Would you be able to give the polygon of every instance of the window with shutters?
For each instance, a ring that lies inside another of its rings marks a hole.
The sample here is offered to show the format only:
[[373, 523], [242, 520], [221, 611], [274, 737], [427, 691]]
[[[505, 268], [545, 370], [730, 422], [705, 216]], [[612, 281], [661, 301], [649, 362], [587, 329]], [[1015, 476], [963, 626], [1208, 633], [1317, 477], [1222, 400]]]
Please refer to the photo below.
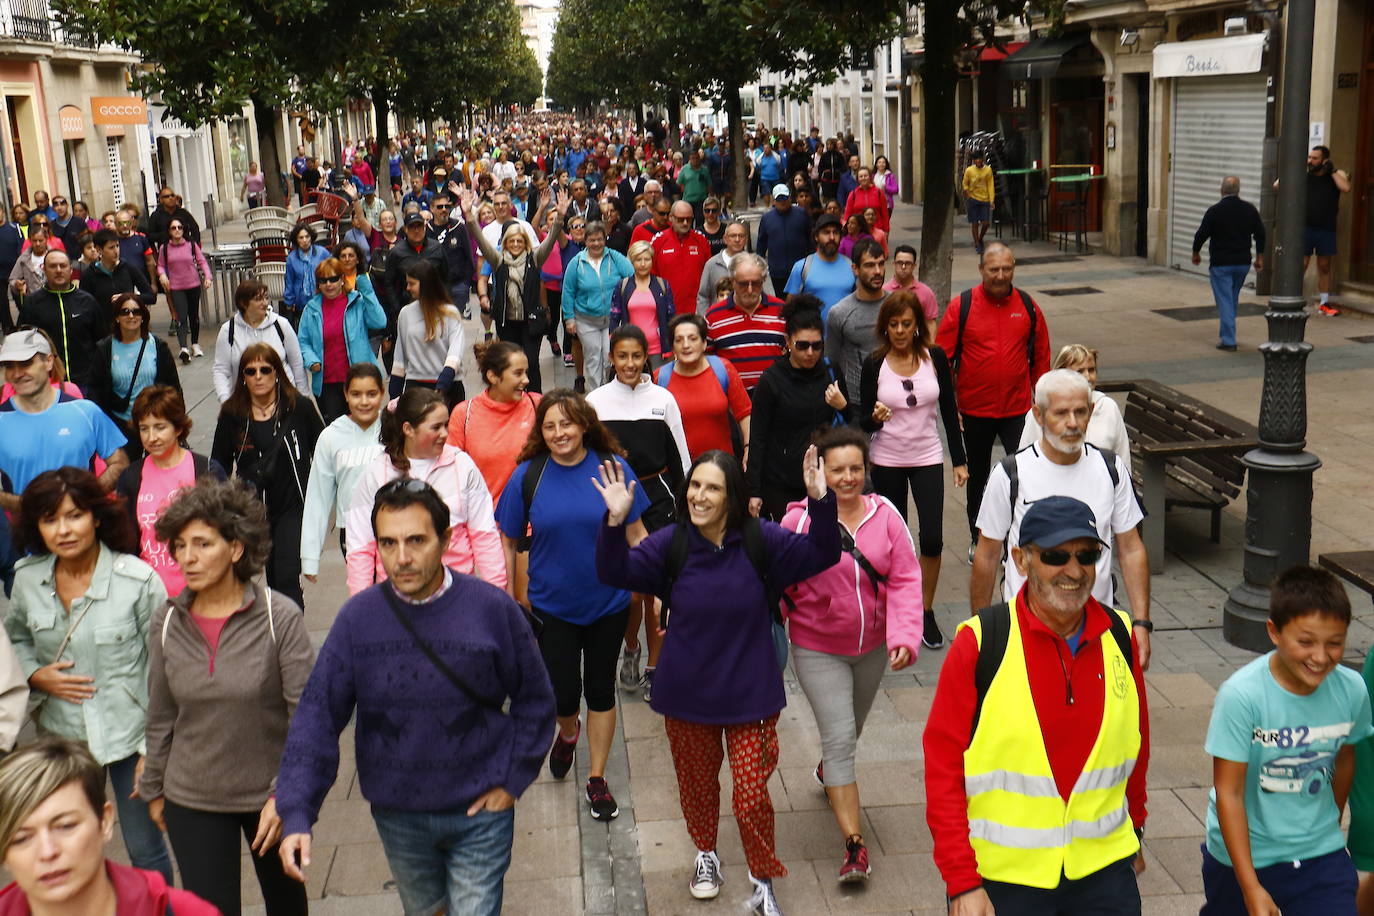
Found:
[[122, 171], [122, 159], [120, 151], [118, 138], [107, 136], [106, 141], [108, 163], [115, 208], [121, 207], [125, 202], [125, 192]]

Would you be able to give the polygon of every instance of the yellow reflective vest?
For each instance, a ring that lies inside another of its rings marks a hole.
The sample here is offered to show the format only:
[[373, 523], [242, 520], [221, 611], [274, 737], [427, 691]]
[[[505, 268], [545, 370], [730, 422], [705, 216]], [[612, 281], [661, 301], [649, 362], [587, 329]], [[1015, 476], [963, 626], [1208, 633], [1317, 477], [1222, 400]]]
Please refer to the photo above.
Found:
[[[985, 879], [1047, 889], [1056, 888], [1063, 876], [1074, 881], [1134, 854], [1140, 848], [1128, 810], [1126, 786], [1141, 747], [1139, 699], [1129, 659], [1123, 656], [1116, 640], [1107, 633], [1098, 641], [1103, 656], [1104, 706], [1094, 745], [1066, 804], [1055, 782], [1032, 696], [1016, 605], [1013, 599], [1006, 652], [984, 698], [976, 730], [963, 758], [971, 844], [977, 857], [979, 874]], [[982, 649], [981, 620], [976, 616], [959, 624], [973, 629]], [[1129, 629], [1130, 619], [1121, 611], [1111, 611], [1121, 616]]]

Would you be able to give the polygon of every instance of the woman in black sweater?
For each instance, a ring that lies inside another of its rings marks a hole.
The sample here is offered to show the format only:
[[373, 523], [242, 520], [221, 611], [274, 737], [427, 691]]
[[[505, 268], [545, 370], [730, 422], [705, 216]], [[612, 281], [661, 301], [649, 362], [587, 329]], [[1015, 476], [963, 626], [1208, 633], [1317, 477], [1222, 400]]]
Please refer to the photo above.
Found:
[[850, 422], [851, 409], [844, 378], [822, 354], [824, 326], [820, 300], [810, 295], [793, 295], [783, 309], [787, 350], [763, 373], [754, 391], [747, 470], [751, 495], [749, 506], [752, 514], [780, 522], [790, 502], [805, 499], [806, 489], [802, 474], [802, 457], [817, 431]]

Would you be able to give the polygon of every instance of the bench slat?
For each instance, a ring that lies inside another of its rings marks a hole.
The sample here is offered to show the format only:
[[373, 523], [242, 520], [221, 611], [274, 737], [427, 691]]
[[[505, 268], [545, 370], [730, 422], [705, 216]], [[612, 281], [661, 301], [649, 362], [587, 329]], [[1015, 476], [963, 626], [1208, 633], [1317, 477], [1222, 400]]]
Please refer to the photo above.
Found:
[[1364, 591], [1374, 595], [1374, 550], [1329, 553], [1320, 555], [1318, 559], [1319, 565], [1345, 579]]

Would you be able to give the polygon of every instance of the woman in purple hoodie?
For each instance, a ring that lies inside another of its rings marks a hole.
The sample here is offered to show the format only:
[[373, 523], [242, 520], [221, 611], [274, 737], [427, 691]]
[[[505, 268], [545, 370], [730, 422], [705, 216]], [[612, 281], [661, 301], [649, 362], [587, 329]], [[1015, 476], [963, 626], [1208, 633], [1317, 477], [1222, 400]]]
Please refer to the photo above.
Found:
[[[857, 741], [886, 669], [899, 670], [914, 663], [923, 633], [921, 572], [908, 526], [893, 504], [881, 496], [863, 493], [868, 464], [868, 438], [854, 427], [844, 426], [825, 431], [815, 444], [824, 464], [827, 485], [836, 495], [843, 553], [836, 564], [786, 591], [794, 670], [813, 710], [820, 734], [823, 760], [816, 768], [816, 780], [824, 787], [847, 847], [838, 878], [843, 883], [866, 881], [870, 873], [869, 857], [860, 832], [860, 802], [854, 766]], [[791, 504], [781, 523], [784, 529], [802, 534], [812, 527], [809, 506], [801, 502]]]

